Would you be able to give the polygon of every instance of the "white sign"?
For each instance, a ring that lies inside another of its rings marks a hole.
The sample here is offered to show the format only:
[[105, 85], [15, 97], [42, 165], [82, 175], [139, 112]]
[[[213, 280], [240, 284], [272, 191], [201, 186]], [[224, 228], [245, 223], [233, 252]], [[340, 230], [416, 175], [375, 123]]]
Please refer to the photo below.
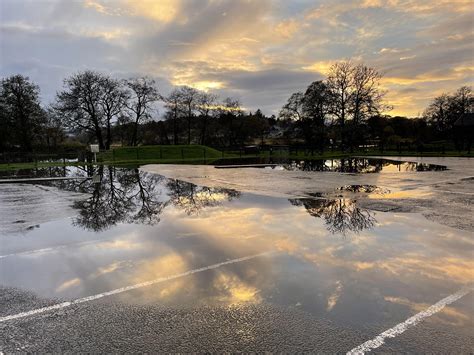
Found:
[[97, 144], [91, 144], [90, 147], [91, 152], [95, 153], [99, 153], [100, 152], [99, 145]]

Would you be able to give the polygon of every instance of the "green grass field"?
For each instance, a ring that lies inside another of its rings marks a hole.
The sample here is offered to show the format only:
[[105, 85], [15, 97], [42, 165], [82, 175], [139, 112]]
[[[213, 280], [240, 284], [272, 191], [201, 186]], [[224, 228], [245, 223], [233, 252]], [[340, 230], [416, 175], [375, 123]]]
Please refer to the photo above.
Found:
[[198, 145], [163, 145], [161, 146], [152, 146], [124, 147], [116, 148], [99, 154], [99, 159], [101, 162], [114, 163], [137, 161], [157, 161], [198, 160], [217, 159], [222, 157], [222, 153], [215, 149], [206, 146]]

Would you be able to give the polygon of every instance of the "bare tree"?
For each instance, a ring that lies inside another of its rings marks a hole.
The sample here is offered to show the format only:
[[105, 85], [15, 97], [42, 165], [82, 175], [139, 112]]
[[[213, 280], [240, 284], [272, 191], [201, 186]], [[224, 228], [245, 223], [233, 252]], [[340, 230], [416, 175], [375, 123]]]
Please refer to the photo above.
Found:
[[[378, 71], [362, 64], [357, 65], [350, 61], [336, 62], [331, 68], [327, 80], [327, 84], [332, 93], [333, 103], [331, 113], [337, 118], [340, 128], [341, 144], [344, 149], [346, 137], [349, 136], [351, 149], [353, 148], [354, 140], [354, 131], [362, 121], [369, 117], [380, 113], [391, 108], [383, 104], [382, 100], [386, 92], [381, 89], [380, 84], [382, 76]], [[345, 126], [350, 119], [352, 125], [351, 129], [347, 132]]]
[[191, 144], [191, 126], [195, 111], [197, 107], [200, 94], [198, 90], [188, 86], [184, 86], [179, 88], [180, 98], [181, 104], [185, 112], [185, 116], [187, 123], [187, 132], [188, 130], [187, 145]]
[[138, 130], [139, 124], [145, 121], [151, 117], [152, 106], [159, 98], [159, 94], [153, 79], [144, 77], [140, 78], [129, 79], [125, 82], [127, 87], [129, 90], [129, 100], [127, 100], [126, 105], [132, 116], [134, 127], [130, 144], [134, 146], [138, 145]]
[[332, 112], [337, 118], [341, 129], [343, 129], [346, 122], [351, 101], [353, 81], [354, 79], [354, 67], [351, 61], [345, 61], [341, 62], [338, 62], [332, 65], [327, 79], [327, 83], [333, 94], [334, 100], [332, 107]]
[[104, 115], [104, 121], [106, 128], [106, 134], [105, 149], [109, 149], [112, 142], [111, 129], [112, 120], [119, 117], [122, 113], [127, 102], [128, 94], [124, 88], [120, 81], [107, 76], [103, 76], [101, 83], [102, 90], [99, 102], [102, 111]]
[[[243, 114], [243, 110], [240, 101], [237, 99], [228, 97], [223, 100], [223, 103], [219, 106], [218, 110], [220, 117], [223, 121], [226, 128], [226, 133], [229, 146], [236, 143], [236, 132], [237, 128], [235, 122], [237, 117], [239, 117]], [[241, 120], [241, 124], [244, 122]]]
[[385, 91], [380, 88], [380, 83], [382, 76], [376, 69], [360, 64], [355, 66], [353, 72], [353, 87], [351, 97], [351, 110], [353, 123], [358, 124], [365, 119], [371, 116], [380, 114], [390, 108], [386, 105], [383, 104], [382, 100], [386, 93]]
[[173, 121], [173, 143], [174, 145], [178, 144], [178, 121], [180, 117], [181, 111], [181, 95], [179, 89], [175, 89], [166, 97], [162, 98], [168, 111], [167, 117]]
[[45, 119], [42, 125], [41, 132], [41, 139], [46, 146], [51, 147], [55, 147], [64, 140], [65, 134], [62, 120], [58, 112], [51, 107], [49, 107], [45, 113]]
[[470, 113], [474, 111], [474, 96], [471, 87], [467, 86], [461, 86], [455, 93], [449, 97], [449, 111], [450, 121], [449, 123], [451, 127], [457, 119], [463, 114]]
[[444, 131], [448, 128], [449, 124], [450, 100], [450, 95], [444, 93], [439, 96], [433, 99], [433, 100], [425, 111], [423, 116], [434, 125], [438, 131]]
[[301, 92], [296, 92], [291, 95], [287, 102], [280, 111], [279, 115], [281, 118], [293, 120], [302, 120], [304, 116], [304, 94]]
[[72, 129], [84, 130], [94, 134], [101, 149], [105, 148], [102, 132], [102, 128], [104, 124], [104, 116], [101, 103], [102, 97], [102, 88], [103, 76], [97, 72], [89, 70], [76, 74], [64, 80], [64, 90], [57, 94], [56, 102], [54, 108], [60, 112], [64, 118], [67, 126]]
[[198, 97], [197, 108], [201, 116], [201, 120], [202, 122], [201, 127], [200, 140], [200, 144], [204, 145], [206, 142], [207, 129], [210, 118], [215, 110], [216, 112], [216, 107], [217, 95], [211, 93], [201, 92]]

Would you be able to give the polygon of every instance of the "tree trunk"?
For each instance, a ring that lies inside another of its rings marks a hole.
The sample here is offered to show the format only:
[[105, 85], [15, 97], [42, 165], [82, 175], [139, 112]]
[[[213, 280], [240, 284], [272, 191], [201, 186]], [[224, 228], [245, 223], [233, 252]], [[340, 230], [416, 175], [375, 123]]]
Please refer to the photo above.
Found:
[[131, 145], [133, 146], [137, 146], [138, 127], [138, 120], [136, 120], [134, 126], [132, 138]]
[[207, 117], [205, 117], [203, 121], [203, 125], [201, 131], [201, 137], [200, 141], [201, 145], [205, 145], [206, 141], [206, 137], [207, 123]]
[[110, 149], [111, 141], [111, 127], [110, 120], [108, 120], [107, 123], [106, 140], [106, 142], [105, 149], [108, 150]]
[[187, 140], [188, 145], [190, 145], [191, 139], [191, 119], [189, 116], [188, 121], [188, 142]]
[[178, 144], [177, 129], [177, 114], [178, 113], [174, 112], [173, 125], [173, 141], [174, 145], [176, 145]]
[[105, 147], [104, 143], [101, 129], [97, 122], [93, 125], [95, 125], [95, 130], [96, 136], [99, 146], [100, 149], [104, 149]]

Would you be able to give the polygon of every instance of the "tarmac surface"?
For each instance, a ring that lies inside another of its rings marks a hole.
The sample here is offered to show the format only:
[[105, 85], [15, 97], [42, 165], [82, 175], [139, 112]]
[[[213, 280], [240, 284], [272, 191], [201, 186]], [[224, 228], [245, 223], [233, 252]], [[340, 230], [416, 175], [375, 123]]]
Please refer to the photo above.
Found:
[[331, 353], [363, 352], [386, 353], [472, 353], [474, 349], [473, 235], [474, 160], [453, 158], [423, 159], [424, 163], [445, 165], [448, 171], [401, 171], [389, 164], [377, 173], [355, 174], [258, 168], [217, 169], [207, 166], [145, 166], [140, 171], [106, 170], [101, 184], [58, 181], [40, 184], [1, 184], [0, 195], [0, 353], [31, 352], [308, 352]]

